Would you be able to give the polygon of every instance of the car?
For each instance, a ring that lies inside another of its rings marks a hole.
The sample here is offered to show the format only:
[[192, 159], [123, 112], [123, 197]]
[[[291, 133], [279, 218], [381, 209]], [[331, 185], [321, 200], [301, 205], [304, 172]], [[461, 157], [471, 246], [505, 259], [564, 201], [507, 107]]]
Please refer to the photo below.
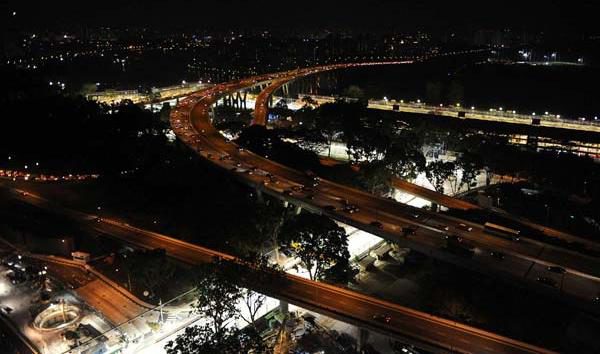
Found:
[[438, 224], [437, 228], [445, 231], [449, 231], [449, 226], [441, 224]]
[[284, 195], [288, 196], [292, 196], [293, 192], [292, 190], [285, 190], [284, 193]]
[[301, 188], [303, 192], [313, 192], [313, 189], [309, 187], [303, 186], [301, 187], [303, 188]]
[[404, 236], [415, 235], [416, 231], [416, 229], [411, 227], [404, 227], [402, 229]]
[[501, 252], [496, 251], [492, 251], [491, 253], [490, 251], [490, 256], [497, 259], [498, 260], [504, 260], [505, 258], [505, 254]]
[[290, 188], [295, 192], [299, 192], [302, 191], [302, 188], [299, 186], [294, 186]]
[[388, 324], [391, 322], [392, 317], [388, 314], [376, 314], [371, 318], [376, 321]]
[[460, 243], [463, 242], [463, 238], [459, 236], [455, 235], [451, 235], [447, 234], [443, 237], [448, 241], [452, 242], [456, 242]]
[[410, 213], [410, 216], [416, 219], [420, 217], [420, 214], [416, 213], [412, 212], [414, 213]]
[[93, 220], [96, 220], [94, 221], [98, 223], [102, 222], [102, 219], [99, 217], [97, 217]]
[[558, 266], [549, 266], [545, 269], [548, 271], [559, 274], [564, 274], [566, 271], [566, 269], [562, 267]]
[[539, 277], [535, 280], [545, 285], [555, 288], [557, 288], [557, 282], [553, 279], [545, 277]]
[[467, 231], [469, 232], [473, 230], [473, 228], [472, 227], [467, 225], [463, 223], [459, 223], [456, 227], [462, 230]]
[[344, 211], [351, 214], [355, 213], [359, 211], [359, 208], [354, 205], [348, 204], [343, 208], [343, 212]]
[[305, 197], [305, 198], [310, 200], [314, 200], [314, 198], [315, 198], [313, 194], [307, 194]]
[[596, 304], [600, 304], [600, 293], [598, 293], [592, 300], [592, 302]]
[[238, 162], [234, 164], [236, 165], [234, 166], [238, 167], [242, 167], [242, 164], [239, 162]]
[[369, 224], [372, 226], [376, 228], [381, 230], [382, 228], [383, 230], [383, 224], [381, 222], [377, 221], [373, 221]]

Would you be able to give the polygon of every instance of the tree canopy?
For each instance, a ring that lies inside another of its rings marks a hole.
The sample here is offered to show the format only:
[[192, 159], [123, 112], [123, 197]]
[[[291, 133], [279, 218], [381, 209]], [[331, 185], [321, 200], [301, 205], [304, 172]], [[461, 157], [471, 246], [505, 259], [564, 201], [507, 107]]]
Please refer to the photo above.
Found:
[[329, 270], [337, 264], [343, 265], [350, 257], [348, 249], [348, 238], [344, 229], [339, 226], [333, 221], [329, 217], [307, 213], [302, 213], [285, 224], [282, 233], [281, 249], [290, 254], [299, 258], [304, 268], [308, 271], [310, 279], [315, 280], [323, 279], [327, 270]]

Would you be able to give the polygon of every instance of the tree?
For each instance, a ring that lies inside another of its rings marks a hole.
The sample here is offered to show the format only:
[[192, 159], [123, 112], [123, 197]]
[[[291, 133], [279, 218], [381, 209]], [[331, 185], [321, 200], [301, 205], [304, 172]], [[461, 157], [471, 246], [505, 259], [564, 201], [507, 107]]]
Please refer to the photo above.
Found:
[[376, 161], [374, 162], [361, 164], [358, 179], [361, 187], [370, 193], [378, 195], [384, 195], [390, 192], [390, 188], [392, 175], [391, 171], [385, 163], [381, 161]]
[[344, 259], [338, 261], [332, 266], [325, 270], [324, 275], [324, 280], [331, 283], [336, 284], [341, 284], [345, 285], [354, 281], [355, 277], [358, 273], [358, 270], [351, 267], [349, 259]]
[[419, 141], [414, 134], [401, 134], [391, 145], [388, 149], [384, 161], [390, 172], [397, 177], [404, 179], [414, 179], [417, 177], [418, 173], [424, 170], [426, 162]]
[[254, 216], [255, 214], [254, 223], [259, 239], [266, 239], [270, 240], [274, 248], [277, 262], [279, 260], [278, 245], [279, 234], [285, 222], [291, 215], [290, 210], [281, 206], [280, 203], [263, 203], [265, 204], [258, 203], [256, 206]]
[[313, 106], [313, 107], [318, 105], [318, 102], [314, 100], [311, 96], [310, 96], [307, 95], [302, 97], [301, 102], [304, 103], [304, 106]]
[[365, 95], [363, 89], [356, 85], [350, 85], [350, 86], [346, 88], [343, 92], [343, 96], [349, 97], [350, 98], [363, 99]]
[[428, 164], [425, 171], [426, 177], [433, 186], [436, 191], [440, 193], [444, 193], [444, 184], [448, 179], [449, 177], [453, 175], [455, 168], [455, 164], [451, 162], [445, 162], [441, 160], [437, 160]]
[[303, 266], [308, 272], [311, 280], [317, 280], [322, 279], [328, 269], [339, 263], [342, 263], [348, 260], [350, 256], [348, 249], [348, 239], [345, 230], [339, 226], [329, 218], [325, 216], [306, 213], [302, 213], [285, 224], [282, 233], [284, 239], [281, 243], [281, 249], [299, 258]]
[[[169, 342], [165, 348], [169, 354], [206, 353], [206, 354], [221, 353], [227, 354], [248, 353], [260, 354], [268, 352], [258, 331], [254, 325], [258, 311], [263, 305], [267, 297], [248, 289], [243, 289], [238, 286], [277, 286], [281, 274], [278, 268], [270, 265], [267, 258], [255, 254], [251, 254], [238, 261], [231, 261], [216, 259], [211, 263], [200, 266], [197, 270], [197, 302], [194, 307], [197, 313], [208, 319], [208, 323], [189, 327], [173, 341]], [[242, 299], [248, 308], [249, 318], [243, 318], [236, 305]], [[252, 325], [241, 329], [236, 328], [232, 321], [240, 317]]]
[[480, 155], [474, 153], [466, 152], [461, 155], [457, 162], [457, 164], [462, 171], [461, 179], [459, 189], [466, 186], [469, 191], [471, 186], [476, 179], [480, 172], [483, 168], [483, 162]]
[[170, 118], [171, 108], [169, 102], [164, 102], [160, 110], [160, 120], [168, 123]]
[[257, 154], [267, 157], [272, 160], [276, 161], [285, 165], [293, 166], [302, 170], [311, 170], [315, 169], [320, 165], [318, 156], [314, 153], [310, 151], [304, 150], [292, 143], [285, 142], [278, 136], [278, 132], [274, 130], [268, 130], [262, 126], [254, 125], [243, 130], [236, 141], [240, 145], [252, 151]]
[[345, 134], [348, 154], [350, 155], [355, 162], [363, 161], [367, 161], [371, 162], [383, 159], [390, 144], [390, 137], [377, 128], [364, 127], [355, 131], [351, 134]]
[[249, 254], [242, 258], [243, 266], [246, 267], [246, 271], [236, 271], [235, 274], [239, 279], [240, 284], [246, 287], [243, 291], [243, 296], [244, 304], [248, 312], [248, 317], [241, 315], [241, 318], [249, 324], [255, 327], [258, 312], [263, 306], [266, 300], [266, 296], [251, 289], [251, 285], [255, 287], [259, 284], [268, 284], [272, 287], [276, 287], [283, 286], [283, 270], [276, 264], [271, 264], [267, 256], [261, 256], [257, 254]]
[[331, 145], [336, 136], [342, 131], [342, 117], [343, 113], [339, 103], [326, 103], [318, 107], [315, 125], [327, 142], [328, 148], [328, 156], [331, 157]]
[[210, 325], [198, 325], [186, 327], [184, 333], [177, 336], [175, 340], [167, 343], [165, 349], [168, 354], [213, 354], [217, 353], [228, 354], [246, 354], [250, 353], [257, 354], [267, 353], [268, 351], [259, 333], [253, 327], [249, 327], [242, 329], [238, 329], [233, 327], [225, 329], [217, 334]]
[[167, 257], [164, 249], [155, 249], [153, 250], [138, 250], [124, 256], [123, 266], [127, 273], [129, 290], [131, 290], [131, 278], [133, 277], [143, 289], [149, 291], [150, 297], [154, 297], [157, 288], [171, 279], [175, 271], [175, 266]]
[[233, 321], [239, 317], [239, 312], [236, 306], [242, 295], [241, 289], [220, 268], [224, 261], [218, 259], [213, 262], [199, 266], [196, 271], [197, 278], [196, 282], [197, 296], [197, 300], [194, 306], [196, 312], [202, 316], [208, 318], [212, 326], [212, 334], [218, 338], [226, 336], [225, 330]]

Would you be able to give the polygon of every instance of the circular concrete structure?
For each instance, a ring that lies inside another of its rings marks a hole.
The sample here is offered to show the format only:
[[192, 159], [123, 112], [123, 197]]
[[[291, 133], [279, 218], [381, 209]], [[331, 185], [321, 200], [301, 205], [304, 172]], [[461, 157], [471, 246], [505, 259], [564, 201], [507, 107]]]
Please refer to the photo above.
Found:
[[62, 329], [69, 326], [77, 321], [81, 316], [81, 312], [78, 306], [66, 303], [59, 303], [57, 304], [52, 304], [37, 315], [33, 322], [33, 327], [38, 330], [43, 331], [52, 331]]

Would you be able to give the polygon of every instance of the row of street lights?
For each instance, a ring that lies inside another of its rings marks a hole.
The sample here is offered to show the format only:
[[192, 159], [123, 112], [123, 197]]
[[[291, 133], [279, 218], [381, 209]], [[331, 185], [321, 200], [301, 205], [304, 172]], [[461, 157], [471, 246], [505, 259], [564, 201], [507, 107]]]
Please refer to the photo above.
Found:
[[[490, 108], [489, 111], [491, 113], [495, 112], [499, 112], [511, 114], [515, 115], [517, 114], [517, 110], [506, 110], [502, 107], [497, 108], [499, 109]], [[549, 117], [559, 119], [561, 119], [561, 114], [555, 114], [557, 115], [552, 114], [548, 111], [545, 111], [543, 115], [545, 117]], [[598, 121], [598, 117], [597, 115], [590, 119], [582, 117], [577, 120], [584, 121]], [[419, 99], [417, 99], [415, 104], [423, 105], [427, 105]], [[383, 99], [387, 105], [390, 101], [387, 96], [384, 96]], [[461, 103], [456, 103], [455, 105], [456, 109], [461, 107]], [[476, 106], [472, 106], [469, 108], [473, 111], [476, 110]], [[537, 116], [537, 112], [532, 112], [530, 116]], [[405, 104], [405, 100], [402, 99], [398, 101], [402, 104]], [[444, 104], [439, 104], [439, 107], [444, 107]], [[448, 108], [455, 108], [451, 105], [449, 105]]]

